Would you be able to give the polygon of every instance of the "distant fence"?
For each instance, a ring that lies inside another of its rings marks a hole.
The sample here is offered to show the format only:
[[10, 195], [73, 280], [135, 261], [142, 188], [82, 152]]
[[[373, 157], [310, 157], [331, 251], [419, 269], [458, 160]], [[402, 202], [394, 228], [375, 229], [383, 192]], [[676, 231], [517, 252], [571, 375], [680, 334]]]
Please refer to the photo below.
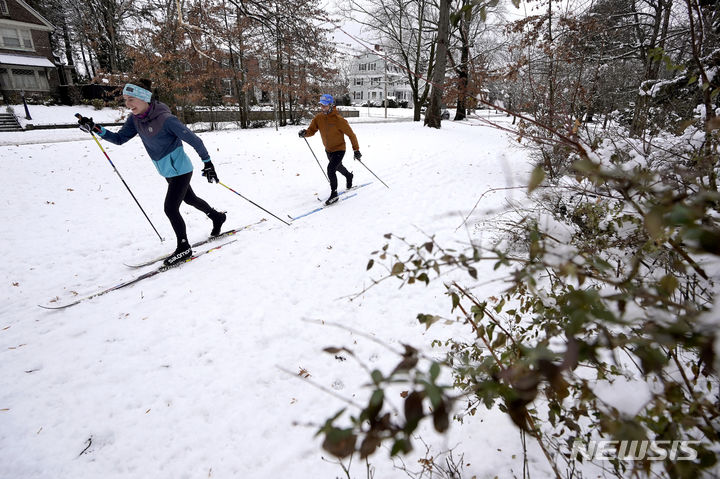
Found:
[[[231, 122], [240, 121], [240, 112], [237, 110], [222, 110], [212, 111], [204, 110], [198, 111], [196, 110], [191, 112], [186, 111], [184, 117], [181, 113], [177, 115], [187, 124], [197, 123], [201, 122], [205, 123], [214, 122]], [[272, 111], [250, 111], [248, 115], [248, 121], [252, 122], [257, 121], [266, 121], [271, 122], [275, 120], [275, 113]], [[67, 124], [33, 125], [32, 123], [26, 124], [25, 129], [29, 130], [38, 129], [74, 128], [78, 126], [75, 122]], [[344, 110], [340, 109], [342, 116], [348, 118], [359, 117], [359, 111], [355, 110]], [[102, 126], [120, 126], [125, 123], [116, 123], [102, 122]], [[318, 112], [305, 112], [304, 118], [311, 118]]]
[[[240, 111], [236, 110], [216, 110], [212, 111], [206, 110], [196, 110], [192, 111], [186, 111], [182, 116], [186, 123], [207, 122], [225, 122], [240, 121]], [[271, 111], [250, 111], [248, 114], [248, 121], [275, 121], [275, 112]], [[355, 110], [344, 110], [340, 109], [342, 116], [347, 118], [354, 117], [359, 117], [359, 111]], [[308, 118], [312, 118], [317, 112], [304, 112], [303, 117]]]

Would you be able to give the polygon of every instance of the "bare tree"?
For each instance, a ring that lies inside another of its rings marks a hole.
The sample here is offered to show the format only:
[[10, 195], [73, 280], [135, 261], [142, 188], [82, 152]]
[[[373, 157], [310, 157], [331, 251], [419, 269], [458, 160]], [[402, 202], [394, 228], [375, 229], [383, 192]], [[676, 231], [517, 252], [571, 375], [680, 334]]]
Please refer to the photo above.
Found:
[[437, 34], [437, 56], [432, 77], [432, 91], [430, 103], [426, 113], [424, 124], [429, 127], [436, 128], [440, 128], [441, 124], [441, 116], [442, 104], [445, 81], [445, 74], [446, 58], [448, 51], [449, 23], [450, 11], [450, 0], [440, 0], [439, 16]]
[[431, 0], [350, 0], [343, 8], [342, 12], [345, 17], [359, 23], [375, 36], [375, 41], [382, 44], [389, 61], [396, 62], [403, 72], [412, 92], [412, 98], [414, 109], [414, 121], [420, 121], [421, 110], [427, 99], [430, 89], [429, 83], [425, 80], [431, 76], [436, 57], [435, 30], [431, 20], [437, 13], [437, 8]]

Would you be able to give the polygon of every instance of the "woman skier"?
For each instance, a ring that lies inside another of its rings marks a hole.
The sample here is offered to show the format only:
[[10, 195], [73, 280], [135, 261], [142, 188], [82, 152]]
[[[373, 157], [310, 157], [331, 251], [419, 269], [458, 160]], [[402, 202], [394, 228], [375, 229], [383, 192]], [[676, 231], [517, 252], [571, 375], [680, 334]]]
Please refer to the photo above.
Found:
[[210, 207], [207, 202], [195, 195], [190, 185], [193, 169], [192, 162], [183, 149], [182, 140], [192, 146], [203, 161], [202, 175], [211, 183], [219, 181], [214, 166], [210, 160], [210, 156], [201, 139], [180, 122], [176, 116], [172, 115], [168, 106], [152, 98], [151, 87], [151, 80], [141, 79], [123, 86], [123, 97], [126, 107], [132, 112], [117, 134], [93, 123], [92, 118], [80, 117], [78, 122], [84, 131], [92, 131], [109, 142], [120, 145], [139, 135], [158, 172], [166, 179], [168, 186], [164, 204], [164, 211], [171, 224], [177, 239], [177, 248], [163, 263], [169, 267], [180, 262], [192, 255], [191, 246], [187, 239], [186, 226], [179, 209], [183, 201], [206, 214], [213, 221], [211, 236], [217, 236], [227, 215]]

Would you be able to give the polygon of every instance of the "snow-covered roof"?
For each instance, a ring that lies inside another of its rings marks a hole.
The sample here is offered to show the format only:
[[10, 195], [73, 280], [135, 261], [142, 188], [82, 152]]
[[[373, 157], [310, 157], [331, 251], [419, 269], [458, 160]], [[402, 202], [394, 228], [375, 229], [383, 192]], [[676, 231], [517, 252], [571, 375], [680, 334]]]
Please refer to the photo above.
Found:
[[25, 66], [48, 67], [55, 68], [55, 65], [45, 57], [37, 56], [18, 55], [6, 54], [0, 54], [0, 64], [19, 65]]

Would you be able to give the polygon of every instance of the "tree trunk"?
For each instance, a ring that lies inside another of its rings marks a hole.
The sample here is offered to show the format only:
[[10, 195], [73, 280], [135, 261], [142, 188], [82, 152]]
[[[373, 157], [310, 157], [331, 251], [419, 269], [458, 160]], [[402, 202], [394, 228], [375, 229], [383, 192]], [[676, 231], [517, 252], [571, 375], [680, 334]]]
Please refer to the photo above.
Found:
[[[660, 0], [655, 6], [655, 11], [652, 18], [653, 24], [653, 29], [650, 38], [646, 40], [646, 44], [641, 44], [641, 57], [644, 61], [645, 70], [643, 83], [649, 81], [658, 79], [659, 73], [659, 69], [662, 59], [648, 55], [653, 49], [664, 46], [668, 31], [669, 25], [669, 16], [672, 5], [672, 0]], [[631, 126], [631, 136], [638, 136], [644, 131], [647, 125], [648, 113], [650, 106], [650, 99], [647, 95], [639, 94], [637, 98]]]
[[73, 67], [68, 69], [70, 71], [71, 83], [77, 83], [77, 74], [74, 67], [75, 66], [73, 56], [72, 49], [72, 45], [70, 37], [70, 34], [65, 15], [63, 13], [62, 18], [62, 33], [65, 52], [68, 66]]
[[440, 8], [438, 25], [436, 58], [432, 80], [433, 84], [430, 104], [426, 113], [424, 125], [433, 128], [441, 128], [441, 119], [442, 103], [444, 88], [445, 70], [448, 47], [449, 21], [450, 0], [440, 0]]
[[[467, 103], [469, 72], [470, 51], [469, 28], [471, 12], [469, 8], [461, 19], [460, 29], [461, 45], [461, 53], [460, 64], [456, 69], [458, 77], [457, 84], [458, 96], [454, 120], [457, 121], [465, 119], [467, 114]], [[463, 1], [464, 8], [468, 1]]]

